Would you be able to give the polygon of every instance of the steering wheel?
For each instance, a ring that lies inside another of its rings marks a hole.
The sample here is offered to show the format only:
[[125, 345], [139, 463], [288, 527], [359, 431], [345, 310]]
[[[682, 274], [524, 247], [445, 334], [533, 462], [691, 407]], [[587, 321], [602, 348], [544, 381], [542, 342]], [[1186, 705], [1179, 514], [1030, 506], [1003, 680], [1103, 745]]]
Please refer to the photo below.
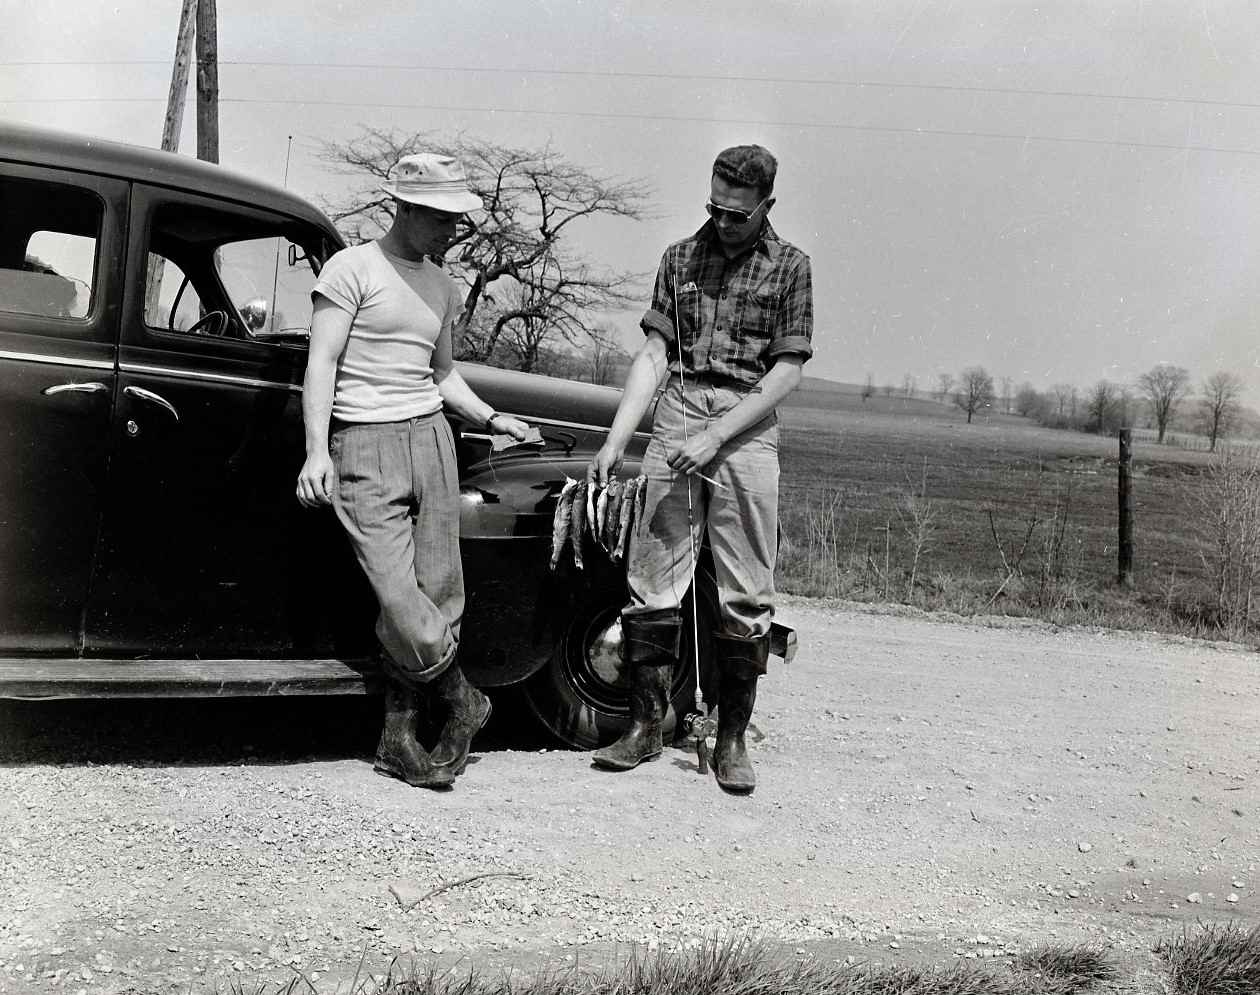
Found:
[[228, 314], [221, 310], [213, 310], [204, 315], [185, 330], [184, 334], [214, 336], [224, 336], [229, 326]]

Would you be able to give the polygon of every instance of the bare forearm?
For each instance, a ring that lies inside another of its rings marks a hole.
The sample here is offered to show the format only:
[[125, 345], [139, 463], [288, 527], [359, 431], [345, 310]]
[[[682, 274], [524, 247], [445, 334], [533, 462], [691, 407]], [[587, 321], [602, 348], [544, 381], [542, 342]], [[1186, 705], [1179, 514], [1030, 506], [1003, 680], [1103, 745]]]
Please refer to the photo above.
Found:
[[723, 444], [759, 422], [775, 410], [782, 401], [799, 385], [802, 374], [802, 360], [796, 356], [786, 356], [779, 359], [758, 383], [758, 390], [754, 391], [711, 426], [709, 430], [718, 436]]
[[627, 375], [622, 398], [609, 433], [608, 442], [619, 449], [624, 449], [635, 432], [652, 401], [666, 370], [666, 355], [663, 342], [658, 346], [654, 343], [649, 343], [637, 354]]
[[492, 408], [475, 393], [453, 366], [443, 370], [435, 370], [434, 376], [437, 388], [446, 409], [473, 425], [482, 426], [493, 412]]
[[328, 362], [317, 356], [310, 356], [305, 374], [302, 398], [302, 407], [307, 455], [328, 451], [328, 438], [335, 383], [335, 361]]

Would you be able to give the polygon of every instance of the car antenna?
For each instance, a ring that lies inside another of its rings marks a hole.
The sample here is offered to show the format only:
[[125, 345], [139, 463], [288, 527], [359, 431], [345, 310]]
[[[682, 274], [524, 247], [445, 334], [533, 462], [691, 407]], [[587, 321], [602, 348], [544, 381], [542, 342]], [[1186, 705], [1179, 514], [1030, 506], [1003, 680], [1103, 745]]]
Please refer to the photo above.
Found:
[[[275, 331], [275, 325], [277, 306], [278, 269], [279, 251], [279, 241], [281, 236], [277, 236], [275, 246], [275, 254], [273, 270], [273, 283], [270, 312], [271, 331]], [[289, 134], [287, 142], [285, 165], [283, 183], [283, 188], [287, 190], [287, 185], [293, 136]]]

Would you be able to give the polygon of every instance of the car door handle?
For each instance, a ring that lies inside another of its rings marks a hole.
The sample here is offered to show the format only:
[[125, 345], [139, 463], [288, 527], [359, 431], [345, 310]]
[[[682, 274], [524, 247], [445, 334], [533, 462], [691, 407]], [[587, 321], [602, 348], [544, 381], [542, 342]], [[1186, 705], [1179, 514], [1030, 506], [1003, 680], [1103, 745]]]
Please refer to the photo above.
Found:
[[178, 423], [180, 418], [174, 406], [164, 398], [153, 392], [137, 386], [128, 386], [123, 390], [124, 394], [159, 405], [168, 411]]
[[40, 392], [45, 396], [51, 396], [67, 392], [92, 393], [104, 392], [109, 389], [105, 384], [98, 382], [90, 382], [86, 383], [67, 383], [46, 387]]

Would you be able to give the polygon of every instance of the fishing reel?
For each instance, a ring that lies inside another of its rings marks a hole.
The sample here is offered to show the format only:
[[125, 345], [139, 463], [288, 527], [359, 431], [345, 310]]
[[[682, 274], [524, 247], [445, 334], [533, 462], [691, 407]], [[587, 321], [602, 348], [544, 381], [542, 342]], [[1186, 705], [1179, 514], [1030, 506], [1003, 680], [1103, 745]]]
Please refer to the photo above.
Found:
[[715, 718], [710, 716], [702, 703], [698, 703], [696, 709], [686, 714], [683, 719], [683, 728], [688, 742], [695, 744], [700, 774], [709, 773], [709, 750], [708, 739], [716, 735], [717, 723]]

